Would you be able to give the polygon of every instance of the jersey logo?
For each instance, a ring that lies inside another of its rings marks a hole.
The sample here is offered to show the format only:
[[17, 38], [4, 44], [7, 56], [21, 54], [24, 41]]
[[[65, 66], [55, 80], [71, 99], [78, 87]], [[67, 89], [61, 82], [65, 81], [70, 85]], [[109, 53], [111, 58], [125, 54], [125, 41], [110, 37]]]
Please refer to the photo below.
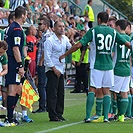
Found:
[[15, 37], [14, 39], [15, 45], [20, 45], [21, 38], [19, 37]]

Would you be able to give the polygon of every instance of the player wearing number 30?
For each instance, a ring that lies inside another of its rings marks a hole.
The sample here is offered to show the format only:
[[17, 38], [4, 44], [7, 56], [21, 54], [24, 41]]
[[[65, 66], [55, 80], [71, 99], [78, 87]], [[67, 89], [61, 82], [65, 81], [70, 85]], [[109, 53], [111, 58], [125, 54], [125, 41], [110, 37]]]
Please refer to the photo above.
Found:
[[115, 43], [116, 42], [121, 45], [125, 45], [128, 47], [130, 47], [130, 43], [120, 36], [120, 34], [113, 29], [106, 25], [109, 17], [107, 13], [105, 12], [100, 12], [97, 17], [98, 26], [95, 27], [90, 29], [82, 38], [78, 43], [79, 44], [73, 45], [73, 47], [58, 59], [60, 60], [64, 58], [71, 53], [75, 51], [83, 45], [84, 46], [88, 45], [89, 41], [90, 43], [90, 70], [90, 87], [88, 91], [88, 94], [86, 104], [86, 115], [85, 122], [91, 122], [90, 118], [91, 112], [94, 102], [95, 90], [99, 88], [102, 88], [103, 96], [104, 94], [103, 101], [103, 108], [104, 122], [108, 122], [108, 116], [110, 104], [110, 87], [114, 86], [113, 66], [112, 55], [112, 49]]

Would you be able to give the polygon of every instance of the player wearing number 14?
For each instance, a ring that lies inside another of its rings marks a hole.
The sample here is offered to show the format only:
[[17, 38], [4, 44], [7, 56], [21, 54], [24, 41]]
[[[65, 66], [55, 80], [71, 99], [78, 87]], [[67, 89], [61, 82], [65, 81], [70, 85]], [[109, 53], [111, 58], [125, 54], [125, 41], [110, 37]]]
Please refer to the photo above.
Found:
[[[110, 89], [114, 92], [119, 93], [121, 94], [119, 95], [117, 95], [118, 105], [118, 115], [119, 115], [118, 119], [120, 122], [124, 122], [124, 116], [126, 112], [128, 105], [128, 94], [129, 90], [130, 76], [130, 56], [131, 54], [130, 49], [129, 49], [123, 45], [116, 44], [114, 48], [114, 56], [113, 60], [114, 64], [114, 87]], [[127, 35], [125, 34], [125, 30], [127, 26], [127, 24], [125, 20], [117, 20], [116, 23], [116, 30], [120, 33], [122, 37], [129, 41], [132, 39]]]
[[107, 22], [109, 17], [107, 13], [105, 12], [100, 12], [97, 17], [98, 24], [99, 25], [95, 27], [90, 29], [82, 38], [80, 41], [64, 54], [65, 55], [60, 56], [59, 60], [62, 61], [60, 60], [66, 57], [66, 56], [75, 51], [83, 45], [84, 46], [88, 45], [89, 41], [90, 43], [90, 68], [90, 87], [88, 91], [88, 94], [86, 102], [86, 116], [85, 121], [86, 123], [91, 121], [90, 118], [91, 113], [94, 102], [95, 93], [96, 89], [101, 88], [104, 96], [103, 99], [103, 109], [104, 121], [107, 122], [108, 122], [108, 116], [110, 104], [110, 90], [109, 90], [114, 84], [113, 67], [112, 54], [112, 50], [115, 43], [116, 42], [121, 45], [125, 45], [129, 47], [130, 45], [130, 43], [120, 36], [120, 35], [116, 30], [111, 28], [108, 25], [107, 27]]

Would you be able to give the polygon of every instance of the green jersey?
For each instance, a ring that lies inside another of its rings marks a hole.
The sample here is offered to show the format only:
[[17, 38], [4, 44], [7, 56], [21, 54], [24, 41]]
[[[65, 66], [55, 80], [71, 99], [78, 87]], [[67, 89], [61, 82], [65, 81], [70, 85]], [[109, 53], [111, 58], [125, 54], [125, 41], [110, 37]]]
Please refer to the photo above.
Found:
[[[130, 49], [128, 49], [125, 45], [121, 45], [117, 44], [115, 45], [114, 56], [113, 60], [114, 64], [114, 75], [125, 77], [126, 76], [130, 76], [130, 56], [131, 54]], [[131, 41], [131, 39], [128, 35], [124, 34], [122, 34], [120, 35], [128, 41]]]
[[0, 29], [0, 40], [4, 40], [4, 30]]
[[118, 42], [118, 44], [125, 44], [127, 41], [123, 38], [120, 35], [116, 30], [111, 28], [111, 27], [104, 25], [99, 25], [95, 27], [90, 29], [83, 37], [80, 41], [81, 44], [85, 46], [90, 42], [90, 50], [89, 55], [90, 67], [91, 69], [104, 70], [112, 70], [113, 68], [112, 50], [115, 43], [116, 42]]
[[7, 54], [6, 53], [1, 56], [0, 57], [0, 62], [2, 65], [6, 65], [8, 63]]

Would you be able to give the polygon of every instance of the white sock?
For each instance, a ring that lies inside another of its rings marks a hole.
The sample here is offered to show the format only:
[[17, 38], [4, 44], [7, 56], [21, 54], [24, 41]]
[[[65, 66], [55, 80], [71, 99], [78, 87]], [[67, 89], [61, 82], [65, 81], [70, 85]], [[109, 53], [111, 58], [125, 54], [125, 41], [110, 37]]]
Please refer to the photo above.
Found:
[[22, 110], [22, 117], [27, 116], [27, 110]]

